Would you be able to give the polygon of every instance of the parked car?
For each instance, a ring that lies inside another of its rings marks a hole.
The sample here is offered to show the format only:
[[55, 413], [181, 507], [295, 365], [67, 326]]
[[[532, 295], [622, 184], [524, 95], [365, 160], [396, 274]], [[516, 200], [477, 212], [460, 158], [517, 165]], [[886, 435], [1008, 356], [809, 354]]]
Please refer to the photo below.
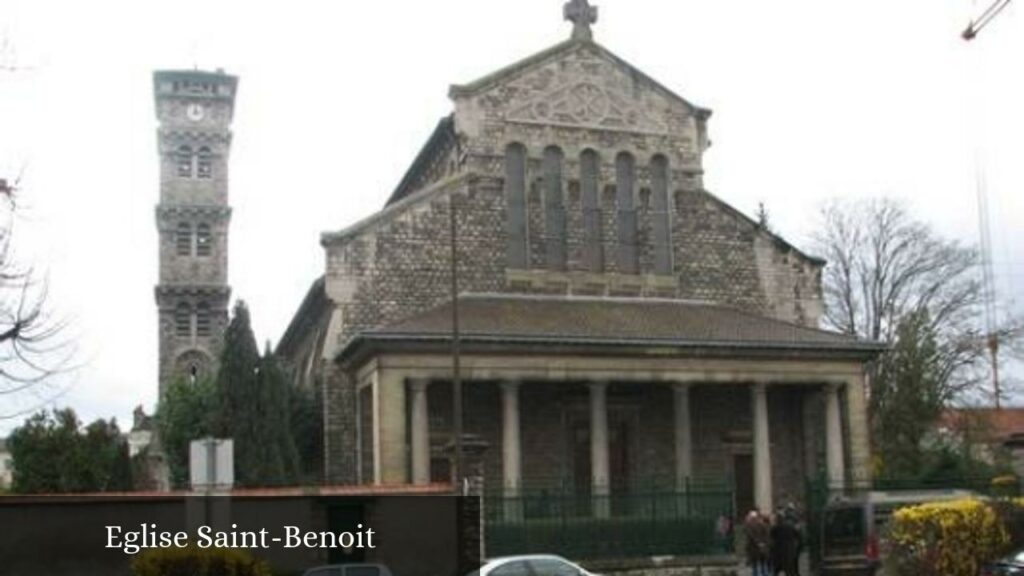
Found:
[[1011, 554], [988, 564], [983, 567], [981, 572], [981, 576], [1024, 576], [1024, 550], [1018, 550]]
[[479, 569], [467, 576], [598, 576], [588, 571], [582, 567], [564, 558], [554, 555], [522, 555], [498, 558], [490, 560]]
[[392, 576], [391, 572], [386, 566], [379, 564], [355, 563], [351, 564], [347, 564], [327, 565], [314, 568], [305, 571], [303, 576]]
[[879, 541], [885, 526], [894, 511], [902, 507], [930, 502], [977, 497], [974, 492], [963, 490], [913, 490], [909, 491], [872, 491], [850, 498], [841, 498], [828, 503], [823, 510], [821, 526], [821, 576], [874, 576], [881, 571], [882, 559]]

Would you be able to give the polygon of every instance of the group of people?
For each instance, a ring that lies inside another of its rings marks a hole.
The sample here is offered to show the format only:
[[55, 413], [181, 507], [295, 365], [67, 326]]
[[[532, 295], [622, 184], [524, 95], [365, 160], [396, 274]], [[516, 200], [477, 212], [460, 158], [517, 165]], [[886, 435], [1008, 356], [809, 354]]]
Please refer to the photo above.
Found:
[[799, 559], [804, 545], [799, 516], [795, 506], [791, 504], [768, 516], [756, 510], [751, 510], [744, 520], [744, 530], [746, 541], [746, 559], [752, 570], [752, 576], [777, 576], [783, 573], [787, 576], [799, 576]]

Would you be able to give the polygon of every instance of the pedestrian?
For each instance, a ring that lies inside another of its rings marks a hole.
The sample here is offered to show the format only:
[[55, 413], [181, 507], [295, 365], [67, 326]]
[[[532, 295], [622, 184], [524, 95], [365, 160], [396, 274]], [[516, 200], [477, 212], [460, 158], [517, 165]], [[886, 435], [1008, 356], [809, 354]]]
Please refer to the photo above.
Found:
[[777, 576], [782, 572], [787, 576], [799, 576], [799, 557], [802, 539], [798, 527], [787, 514], [785, 510], [781, 509], [773, 516], [770, 532], [771, 563], [773, 568], [772, 575]]
[[752, 510], [746, 517], [744, 524], [744, 531], [746, 539], [746, 553], [747, 561], [752, 569], [752, 576], [772, 576], [769, 565], [770, 559], [770, 527], [765, 517], [758, 510]]

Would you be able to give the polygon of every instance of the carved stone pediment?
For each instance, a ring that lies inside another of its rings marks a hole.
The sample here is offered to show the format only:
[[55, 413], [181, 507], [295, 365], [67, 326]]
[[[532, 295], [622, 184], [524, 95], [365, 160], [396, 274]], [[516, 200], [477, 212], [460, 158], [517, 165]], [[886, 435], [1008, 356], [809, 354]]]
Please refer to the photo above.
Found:
[[659, 133], [665, 131], [665, 127], [641, 108], [632, 103], [627, 96], [588, 80], [582, 80], [559, 86], [514, 107], [507, 113], [506, 120], [513, 122], [574, 126], [599, 129], [628, 130]]

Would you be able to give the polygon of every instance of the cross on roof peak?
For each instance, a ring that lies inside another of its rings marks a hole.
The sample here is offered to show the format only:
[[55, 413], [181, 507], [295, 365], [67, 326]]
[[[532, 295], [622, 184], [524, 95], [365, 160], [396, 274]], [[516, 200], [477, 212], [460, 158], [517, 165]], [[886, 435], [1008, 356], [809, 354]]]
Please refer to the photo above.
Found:
[[564, 5], [563, 14], [565, 20], [572, 21], [574, 24], [572, 35], [572, 39], [577, 40], [592, 40], [593, 36], [591, 26], [598, 20], [598, 8], [589, 4], [588, 0], [571, 0]]

